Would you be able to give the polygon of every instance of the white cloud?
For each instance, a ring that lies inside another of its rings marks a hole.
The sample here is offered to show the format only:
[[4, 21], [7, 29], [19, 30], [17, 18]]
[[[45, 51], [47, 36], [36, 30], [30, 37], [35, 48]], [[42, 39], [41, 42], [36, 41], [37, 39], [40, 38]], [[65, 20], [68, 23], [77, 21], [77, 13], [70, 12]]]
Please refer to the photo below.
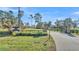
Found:
[[1, 7], [0, 10], [6, 11], [10, 9], [6, 7], [7, 8], [3, 7]]
[[79, 11], [77, 11], [72, 14], [79, 15]]
[[13, 9], [9, 7], [0, 7], [0, 10], [7, 11], [11, 10], [14, 11], [18, 11], [15, 9]]

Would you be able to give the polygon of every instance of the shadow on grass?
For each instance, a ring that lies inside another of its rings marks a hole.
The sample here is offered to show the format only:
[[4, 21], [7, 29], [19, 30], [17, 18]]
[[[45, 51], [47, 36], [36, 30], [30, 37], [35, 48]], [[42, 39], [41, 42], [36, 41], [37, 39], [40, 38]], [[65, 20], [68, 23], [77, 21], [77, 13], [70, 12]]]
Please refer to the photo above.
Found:
[[0, 32], [0, 37], [10, 36], [10, 33], [8, 32]]

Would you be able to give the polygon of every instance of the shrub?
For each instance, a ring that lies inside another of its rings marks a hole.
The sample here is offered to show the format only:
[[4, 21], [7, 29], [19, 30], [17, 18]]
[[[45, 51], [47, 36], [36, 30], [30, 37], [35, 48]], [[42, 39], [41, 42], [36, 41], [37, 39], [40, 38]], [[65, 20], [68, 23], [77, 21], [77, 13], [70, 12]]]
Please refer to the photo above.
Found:
[[16, 33], [14, 32], [11, 34], [14, 36], [16, 36]]
[[78, 34], [79, 32], [79, 30], [77, 29], [73, 29], [69, 31], [71, 31], [71, 33], [75, 33]]
[[44, 32], [41, 31], [37, 32], [13, 32], [12, 35], [15, 36], [46, 36], [47, 34], [47, 32]]

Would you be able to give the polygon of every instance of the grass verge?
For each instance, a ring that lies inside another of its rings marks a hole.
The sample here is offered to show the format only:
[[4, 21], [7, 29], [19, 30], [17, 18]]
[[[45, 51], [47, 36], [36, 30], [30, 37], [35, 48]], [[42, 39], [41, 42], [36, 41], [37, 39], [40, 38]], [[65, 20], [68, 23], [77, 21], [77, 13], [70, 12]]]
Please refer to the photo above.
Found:
[[1, 37], [0, 40], [0, 51], [52, 51], [50, 50], [55, 51], [56, 50], [54, 41], [52, 40], [54, 39], [51, 39], [49, 40], [48, 36], [37, 37], [29, 36], [14, 36], [16, 37], [12, 36], [7, 36], [9, 37]]

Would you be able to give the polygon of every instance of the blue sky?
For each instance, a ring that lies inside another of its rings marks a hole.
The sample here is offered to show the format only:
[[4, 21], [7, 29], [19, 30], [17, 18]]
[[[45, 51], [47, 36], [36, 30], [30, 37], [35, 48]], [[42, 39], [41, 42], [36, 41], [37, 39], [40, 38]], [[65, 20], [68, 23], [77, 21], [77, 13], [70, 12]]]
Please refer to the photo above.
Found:
[[[29, 15], [32, 14], [34, 15], [36, 13], [40, 13], [41, 14], [43, 18], [42, 17], [42, 21], [47, 21], [45, 22], [52, 21], [53, 24], [56, 20], [57, 19], [61, 19], [59, 20], [63, 19], [62, 20], [65, 18], [70, 17], [74, 20], [78, 19], [79, 17], [79, 7], [23, 7], [21, 8], [24, 12], [24, 16], [22, 17], [22, 21], [25, 22], [29, 22], [29, 24], [31, 20], [33, 25], [34, 24], [34, 20], [29, 19]], [[1, 6], [0, 10], [8, 11], [11, 10], [14, 12], [14, 15], [17, 15], [17, 11], [18, 13], [17, 8], [13, 7], [12, 8], [8, 7], [4, 8], [6, 7], [2, 8]]]

